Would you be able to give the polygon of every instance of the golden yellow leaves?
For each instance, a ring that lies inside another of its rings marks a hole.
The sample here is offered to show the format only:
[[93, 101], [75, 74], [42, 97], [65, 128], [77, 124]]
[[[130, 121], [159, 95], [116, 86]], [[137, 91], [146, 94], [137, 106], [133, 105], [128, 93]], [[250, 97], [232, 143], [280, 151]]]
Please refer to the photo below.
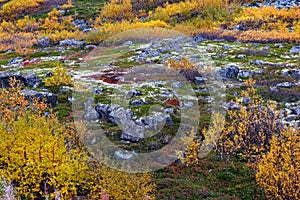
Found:
[[30, 198], [38, 197], [39, 194], [43, 196], [49, 195], [54, 187], [59, 188], [63, 199], [67, 199], [72, 195], [76, 194], [75, 186], [80, 183], [81, 176], [86, 169], [86, 157], [83, 152], [73, 146], [66, 146], [66, 139], [71, 137], [74, 139], [75, 130], [71, 128], [67, 128], [59, 122], [57, 118], [51, 114], [47, 116], [43, 114], [46, 108], [45, 103], [35, 100], [30, 106], [21, 93], [21, 87], [14, 79], [11, 83], [11, 88], [0, 90], [0, 108], [4, 111], [0, 118], [0, 161], [2, 165], [0, 173], [7, 181], [17, 183], [16, 190], [17, 194]]
[[179, 61], [173, 60], [175, 59], [171, 59], [164, 63], [164, 65], [171, 68], [175, 70], [190, 69], [195, 69], [195, 67], [192, 62], [185, 58], [181, 58], [181, 60]]
[[229, 119], [223, 132], [221, 136], [219, 145], [220, 145], [219, 149], [222, 149], [222, 154], [226, 155], [230, 155], [236, 152], [240, 152], [242, 156], [246, 158], [254, 161], [259, 159], [264, 153], [268, 152], [269, 148], [270, 142], [272, 135], [277, 134], [280, 127], [279, 115], [279, 111], [277, 111], [277, 105], [273, 102], [268, 102], [268, 106], [265, 106], [261, 98], [258, 96], [254, 87], [255, 82], [251, 79], [245, 81], [245, 85], [247, 88], [241, 93], [243, 97], [233, 102], [240, 108], [237, 110], [229, 110], [228, 115]]
[[73, 85], [73, 82], [70, 76], [68, 76], [66, 71], [61, 63], [57, 63], [57, 65], [53, 71], [53, 75], [49, 78], [45, 80], [45, 85], [48, 86], [54, 86], [69, 85]]
[[17, 16], [17, 14], [21, 13], [21, 12], [26, 10], [27, 9], [36, 7], [42, 3], [46, 1], [44, 0], [11, 0], [3, 5], [2, 10], [0, 10], [0, 12], [3, 16], [11, 18]]
[[300, 199], [300, 135], [300, 131], [292, 128], [282, 129], [279, 136], [274, 135], [271, 140], [270, 152], [264, 156], [258, 164], [258, 172], [256, 175], [256, 179], [259, 185], [264, 189], [266, 193], [268, 198], [273, 199], [283, 200], [288, 199]]
[[124, 20], [130, 20], [134, 19], [134, 15], [132, 7], [130, 0], [126, 0], [118, 1], [114, 0], [109, 3], [104, 5], [104, 6], [101, 11], [99, 18], [96, 20], [101, 23], [102, 19], [117, 21]]

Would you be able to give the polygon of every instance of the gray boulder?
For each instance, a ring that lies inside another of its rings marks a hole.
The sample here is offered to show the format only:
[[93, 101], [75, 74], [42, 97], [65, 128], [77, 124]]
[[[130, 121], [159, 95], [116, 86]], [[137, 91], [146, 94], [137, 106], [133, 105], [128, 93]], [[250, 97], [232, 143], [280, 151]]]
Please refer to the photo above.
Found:
[[138, 90], [132, 89], [133, 90], [129, 90], [126, 95], [127, 98], [132, 98], [137, 96], [141, 96], [142, 94], [142, 92]]
[[250, 63], [256, 65], [262, 65], [263, 63], [263, 61], [261, 60], [251, 60]]
[[221, 68], [222, 69], [218, 72], [220, 73], [221, 77], [229, 79], [237, 78], [239, 71], [239, 67], [235, 64], [230, 64], [226, 66]]
[[244, 54], [241, 54], [237, 55], [237, 57], [238, 59], [242, 59], [246, 57], [246, 55]]
[[20, 83], [23, 83], [22, 79], [23, 80], [21, 75], [20, 72], [0, 72], [0, 88], [5, 88], [10, 87], [10, 80], [14, 78], [22, 82]]
[[98, 120], [100, 116], [99, 114], [93, 107], [89, 106], [86, 111], [86, 112], [83, 117], [84, 117], [85, 120], [92, 121]]
[[39, 85], [40, 81], [40, 80], [37, 76], [37, 75], [33, 73], [28, 73], [23, 75], [22, 76], [20, 72], [1, 72], [0, 75], [0, 88], [4, 87], [5, 88], [10, 87], [10, 83], [9, 85], [10, 80], [14, 78], [19, 81], [20, 81], [21, 84], [27, 87], [31, 87], [35, 88]]
[[144, 99], [136, 99], [138, 100], [133, 100], [129, 103], [132, 105], [137, 106], [141, 106], [147, 104], [148, 104], [148, 102], [143, 100]]
[[81, 30], [85, 33], [96, 31], [100, 30], [97, 28], [88, 28]]
[[252, 76], [252, 72], [249, 70], [240, 70], [238, 74], [238, 78], [248, 78]]
[[23, 81], [24, 79], [24, 84], [26, 87], [30, 87], [37, 88], [39, 86], [40, 80], [36, 74], [32, 73], [29, 73], [22, 75]]
[[287, 88], [291, 88], [295, 86], [295, 84], [288, 82], [282, 82], [284, 83], [279, 83], [275, 86], [278, 87]]
[[76, 21], [75, 19], [73, 23], [75, 27], [76, 25], [81, 31], [85, 29], [90, 28], [90, 23], [83, 20], [82, 20], [77, 19]]
[[300, 53], [300, 46], [295, 46], [291, 48], [290, 53]]
[[120, 139], [123, 140], [133, 142], [135, 143], [140, 141], [141, 138], [133, 136], [129, 134], [127, 134], [123, 132], [120, 136]]
[[16, 57], [18, 58], [14, 58], [8, 63], [9, 67], [11, 65], [16, 65], [21, 63], [25, 60], [22, 58]]
[[204, 83], [206, 82], [204, 81], [208, 80], [202, 77], [195, 77], [194, 79], [194, 83], [197, 85]]
[[296, 106], [296, 107], [291, 108], [293, 114], [300, 116], [300, 106]]
[[112, 110], [111, 106], [108, 104], [102, 104], [100, 103], [96, 105], [95, 109], [99, 114], [99, 118], [103, 118], [111, 121], [112, 119], [111, 117], [110, 119], [110, 114]]
[[26, 90], [22, 90], [21, 93], [24, 94], [25, 98], [30, 102], [31, 102], [35, 99], [41, 101], [45, 100], [45, 103], [51, 106], [52, 107], [56, 106], [57, 102], [57, 96], [49, 92], [39, 92], [31, 90], [25, 89]]
[[38, 39], [38, 46], [41, 47], [47, 47], [51, 46], [52, 42], [51, 44], [51, 40], [50, 37], [40, 37], [42, 38]]
[[94, 49], [98, 47], [95, 45], [86, 45], [84, 48], [84, 50], [93, 50]]
[[75, 39], [68, 39], [60, 41], [59, 40], [59, 45], [62, 46], [81, 46], [85, 44], [85, 43], [84, 41], [80, 41]]

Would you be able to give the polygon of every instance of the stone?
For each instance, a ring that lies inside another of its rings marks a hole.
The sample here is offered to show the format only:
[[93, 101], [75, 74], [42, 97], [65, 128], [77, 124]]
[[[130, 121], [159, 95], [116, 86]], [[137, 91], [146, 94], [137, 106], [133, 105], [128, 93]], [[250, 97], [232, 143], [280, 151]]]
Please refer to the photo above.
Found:
[[144, 99], [136, 99], [138, 100], [133, 100], [129, 103], [132, 105], [137, 106], [141, 106], [147, 104], [148, 104], [148, 102], [143, 100]]
[[232, 48], [232, 46], [225, 44], [221, 47], [225, 50], [229, 50], [228, 49]]
[[172, 82], [172, 87], [176, 89], [179, 89], [183, 87], [184, 85], [184, 83], [182, 82], [174, 82], [173, 84]]
[[300, 106], [295, 106], [297, 107], [290, 108], [293, 114], [300, 116]]
[[284, 83], [279, 83], [275, 86], [278, 87], [287, 88], [291, 88], [295, 86], [295, 84], [288, 82], [282, 82]]
[[237, 77], [240, 78], [248, 78], [252, 76], [252, 72], [249, 70], [240, 70]]
[[93, 50], [94, 49], [98, 47], [95, 45], [86, 45], [84, 48], [84, 50]]
[[221, 77], [230, 79], [237, 78], [239, 71], [239, 67], [235, 64], [231, 63], [233, 64], [229, 64], [226, 66], [221, 68], [221, 70], [219, 72], [221, 76]]
[[110, 114], [112, 110], [111, 106], [108, 104], [102, 104], [100, 103], [96, 105], [95, 109], [99, 114], [99, 118], [103, 118], [109, 120], [111, 120], [110, 115]]
[[26, 87], [30, 87], [37, 88], [39, 86], [40, 80], [36, 74], [32, 73], [28, 73], [23, 75], [22, 76], [24, 80], [24, 84]]
[[77, 26], [79, 29], [81, 31], [85, 29], [90, 28], [90, 23], [89, 22], [85, 22], [84, 20], [81, 20], [77, 19], [73, 21], [74, 26]]
[[131, 41], [127, 41], [123, 43], [122, 46], [129, 46], [133, 45], [133, 42]]
[[262, 65], [263, 63], [263, 61], [261, 60], [251, 60], [250, 63], [256, 65]]
[[171, 139], [167, 136], [163, 136], [161, 140], [162, 144], [168, 144], [170, 140]]
[[124, 133], [123, 132], [120, 136], [120, 139], [123, 140], [133, 142], [135, 143], [140, 141], [141, 138], [137, 137], [135, 137], [131, 135]]
[[96, 88], [94, 92], [96, 94], [100, 94], [105, 90], [102, 88]]
[[129, 160], [130, 159], [134, 156], [138, 156], [137, 155], [134, 151], [120, 150], [116, 150], [114, 154], [117, 158], [125, 160]]
[[39, 99], [37, 100], [41, 101], [45, 100], [45, 103], [51, 106], [51, 107], [55, 107], [57, 104], [57, 97], [56, 95], [49, 92], [39, 92], [32, 90], [25, 89], [20, 92], [23, 94], [24, 94], [26, 99], [30, 102], [31, 102], [35, 99]]
[[80, 41], [75, 39], [68, 39], [60, 41], [59, 40], [59, 45], [62, 46], [81, 46], [85, 44], [85, 43], [84, 41]]
[[20, 81], [22, 82], [20, 83], [23, 83], [21, 74], [19, 73], [21, 72], [0, 72], [0, 88], [5, 88], [10, 87], [10, 80], [14, 78]]
[[293, 70], [285, 69], [287, 70], [282, 70], [282, 75], [286, 76], [290, 76], [296, 79], [300, 80], [300, 70], [292, 69]]
[[81, 30], [85, 33], [94, 32], [92, 31], [97, 31], [100, 29], [96, 28], [88, 28]]
[[132, 98], [137, 96], [141, 96], [142, 94], [142, 92], [138, 90], [132, 89], [134, 90], [129, 90], [126, 95], [127, 98]]
[[14, 58], [7, 64], [10, 65], [14, 65], [22, 63], [24, 60], [25, 59], [21, 58], [17, 57], [18, 58]]
[[202, 77], [194, 77], [194, 82], [196, 85], [200, 85], [201, 84], [206, 82], [204, 81], [208, 80]]
[[300, 53], [300, 46], [295, 46], [291, 48], [290, 53]]
[[174, 108], [166, 108], [165, 111], [166, 114], [174, 114]]
[[38, 46], [41, 47], [48, 47], [52, 45], [50, 37], [44, 36], [46, 37], [40, 37], [42, 38], [38, 39]]
[[225, 103], [225, 107], [230, 110], [240, 110], [241, 107], [237, 104], [232, 102], [227, 102], [229, 103]]
[[246, 57], [246, 55], [244, 54], [241, 54], [237, 55], [237, 57], [238, 59], [242, 59]]
[[235, 26], [233, 30], [236, 31], [244, 31], [247, 29], [241, 24], [237, 24], [239, 25]]
[[280, 43], [276, 43], [278, 44], [274, 44], [275, 47], [280, 48], [284, 48], [284, 46]]
[[85, 120], [90, 121], [94, 121], [99, 119], [100, 117], [99, 113], [91, 106], [89, 106], [86, 111], [86, 112], [83, 117]]
[[166, 114], [165, 119], [166, 119], [166, 123], [170, 125], [173, 125], [174, 123], [171, 116], [168, 114]]
[[51, 72], [47, 72], [45, 75], [45, 77], [49, 77], [53, 76], [53, 73]]

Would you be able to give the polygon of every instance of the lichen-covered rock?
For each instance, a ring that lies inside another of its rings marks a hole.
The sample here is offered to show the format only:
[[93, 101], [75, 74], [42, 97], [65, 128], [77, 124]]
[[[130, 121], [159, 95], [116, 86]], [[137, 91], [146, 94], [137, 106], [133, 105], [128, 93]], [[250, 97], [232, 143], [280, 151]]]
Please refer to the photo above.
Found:
[[235, 64], [231, 63], [233, 64], [229, 64], [226, 66], [221, 68], [221, 70], [219, 72], [221, 76], [221, 77], [229, 79], [232, 79], [237, 78], [239, 71], [239, 67]]
[[39, 99], [37, 100], [41, 101], [45, 100], [45, 103], [52, 107], [55, 107], [57, 104], [57, 97], [56, 95], [49, 92], [39, 92], [32, 90], [24, 89], [26, 90], [22, 90], [21, 93], [24, 94], [25, 98], [30, 102], [31, 102], [35, 99]]
[[62, 46], [81, 46], [85, 44], [85, 43], [84, 41], [80, 41], [75, 39], [68, 39], [60, 41], [59, 40], [59, 45]]

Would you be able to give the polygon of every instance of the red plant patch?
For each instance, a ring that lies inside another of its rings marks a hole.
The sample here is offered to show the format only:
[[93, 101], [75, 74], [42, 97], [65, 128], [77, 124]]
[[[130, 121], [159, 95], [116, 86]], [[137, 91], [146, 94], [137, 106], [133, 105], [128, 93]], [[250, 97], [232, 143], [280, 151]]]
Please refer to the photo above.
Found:
[[179, 106], [180, 102], [177, 100], [175, 100], [167, 99], [166, 102], [167, 105], [178, 106]]

